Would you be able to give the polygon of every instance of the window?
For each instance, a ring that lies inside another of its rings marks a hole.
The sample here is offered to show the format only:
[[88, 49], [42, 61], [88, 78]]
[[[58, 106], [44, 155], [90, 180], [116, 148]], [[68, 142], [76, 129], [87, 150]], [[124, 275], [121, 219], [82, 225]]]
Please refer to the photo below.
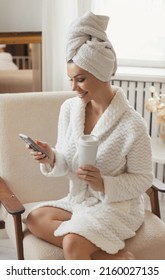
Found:
[[113, 45], [117, 55], [118, 59], [118, 64], [122, 66], [122, 65], [151, 67], [165, 67], [165, 0], [96, 0], [92, 0], [92, 11], [97, 14], [104, 14], [109, 16], [110, 18], [107, 31], [108, 32], [108, 36]]

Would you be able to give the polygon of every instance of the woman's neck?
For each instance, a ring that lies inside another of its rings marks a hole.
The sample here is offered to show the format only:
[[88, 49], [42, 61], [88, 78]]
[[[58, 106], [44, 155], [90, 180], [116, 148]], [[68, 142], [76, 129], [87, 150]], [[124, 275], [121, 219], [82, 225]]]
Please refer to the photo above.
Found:
[[90, 134], [93, 129], [100, 118], [111, 102], [115, 94], [111, 89], [110, 91], [104, 92], [102, 92], [100, 96], [102, 98], [97, 98], [94, 100], [92, 100], [87, 104], [86, 109], [85, 120], [84, 133], [86, 134]]
[[114, 93], [112, 89], [110, 86], [107, 88], [105, 88], [105, 90], [99, 93], [94, 100], [90, 100], [92, 101], [88, 103], [87, 106], [89, 109], [90, 110], [94, 111], [96, 114], [100, 115], [104, 114], [103, 113], [107, 108], [110, 104], [115, 94], [115, 91]]

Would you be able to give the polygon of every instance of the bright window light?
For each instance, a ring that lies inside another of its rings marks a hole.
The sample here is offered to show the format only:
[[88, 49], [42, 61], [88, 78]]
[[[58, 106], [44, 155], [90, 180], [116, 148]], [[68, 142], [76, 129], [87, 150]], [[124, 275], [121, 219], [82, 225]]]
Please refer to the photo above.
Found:
[[97, 14], [103, 14], [108, 15], [110, 19], [107, 31], [108, 32], [108, 36], [114, 47], [116, 51], [119, 65], [123, 65], [151, 67], [165, 67], [165, 0], [92, 0], [92, 11]]

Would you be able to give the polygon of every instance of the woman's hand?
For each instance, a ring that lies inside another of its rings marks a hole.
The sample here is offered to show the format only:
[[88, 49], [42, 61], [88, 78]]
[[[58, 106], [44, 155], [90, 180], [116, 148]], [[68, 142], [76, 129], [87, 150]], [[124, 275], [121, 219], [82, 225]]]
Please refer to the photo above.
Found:
[[90, 185], [90, 186], [93, 190], [98, 191], [104, 192], [104, 182], [102, 177], [101, 176], [100, 170], [94, 166], [88, 165], [80, 167], [79, 168], [77, 172], [77, 174], [79, 178], [79, 179], [83, 180]]
[[34, 159], [40, 163], [45, 163], [43, 164], [47, 163], [51, 165], [53, 167], [55, 163], [55, 154], [51, 147], [45, 142], [40, 142], [42, 141], [35, 140], [35, 143], [47, 153], [49, 157], [45, 156], [46, 155], [40, 152], [36, 151], [34, 151], [27, 143], [26, 148], [29, 149], [31, 155]]

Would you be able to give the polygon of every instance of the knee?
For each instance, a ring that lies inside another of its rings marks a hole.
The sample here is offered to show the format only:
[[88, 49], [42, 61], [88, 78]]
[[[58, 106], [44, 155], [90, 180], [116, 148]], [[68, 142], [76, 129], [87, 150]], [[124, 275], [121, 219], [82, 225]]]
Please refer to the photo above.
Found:
[[78, 256], [79, 256], [81, 251], [80, 244], [79, 236], [75, 234], [69, 233], [71, 234], [67, 234], [63, 239], [63, 248], [64, 256], [66, 260], [76, 260]]
[[40, 222], [43, 217], [43, 213], [44, 214], [41, 208], [37, 208], [39, 209], [36, 209], [29, 213], [26, 219], [26, 223], [28, 227], [29, 228], [33, 227], [35, 225]]

